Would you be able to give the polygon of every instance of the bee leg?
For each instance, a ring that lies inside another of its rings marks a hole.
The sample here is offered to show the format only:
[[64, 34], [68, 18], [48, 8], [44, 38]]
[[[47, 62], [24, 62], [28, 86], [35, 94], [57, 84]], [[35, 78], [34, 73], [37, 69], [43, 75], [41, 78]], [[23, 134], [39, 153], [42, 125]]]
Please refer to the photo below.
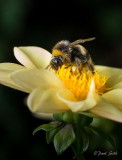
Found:
[[44, 69], [49, 69], [50, 70], [51, 69], [51, 65], [50, 64]]
[[88, 68], [91, 72], [92, 70], [93, 75], [94, 73], [94, 66], [90, 64], [88, 64]]
[[82, 70], [81, 67], [78, 67], [78, 70], [79, 74], [82, 74]]
[[48, 69], [50, 67], [50, 63], [49, 65], [44, 69]]
[[81, 65], [81, 61], [77, 56], [74, 61], [74, 64], [77, 66], [75, 67], [80, 67]]
[[66, 66], [64, 67], [66, 68], [73, 66], [70, 64]]
[[77, 68], [77, 69], [80, 75], [81, 73], [82, 75], [82, 66], [83, 68], [81, 60], [77, 57], [76, 56], [74, 63]]

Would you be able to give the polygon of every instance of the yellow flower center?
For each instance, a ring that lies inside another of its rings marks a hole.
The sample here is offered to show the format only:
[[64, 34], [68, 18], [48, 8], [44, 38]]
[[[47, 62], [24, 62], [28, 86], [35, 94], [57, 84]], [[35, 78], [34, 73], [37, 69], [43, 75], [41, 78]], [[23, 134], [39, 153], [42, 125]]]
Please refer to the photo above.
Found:
[[101, 95], [107, 91], [111, 89], [106, 86], [106, 81], [109, 79], [105, 76], [107, 75], [100, 75], [96, 70], [94, 73], [91, 71], [86, 71], [85, 67], [84, 69], [83, 69], [81, 74], [76, 70], [73, 71], [72, 67], [68, 67], [68, 69], [64, 64], [61, 68], [60, 67], [56, 73], [56, 74], [63, 82], [66, 88], [70, 90], [75, 96], [78, 99], [76, 100], [81, 100], [85, 99], [89, 91], [90, 86], [92, 79], [94, 79], [95, 87], [95, 92], [100, 95]]

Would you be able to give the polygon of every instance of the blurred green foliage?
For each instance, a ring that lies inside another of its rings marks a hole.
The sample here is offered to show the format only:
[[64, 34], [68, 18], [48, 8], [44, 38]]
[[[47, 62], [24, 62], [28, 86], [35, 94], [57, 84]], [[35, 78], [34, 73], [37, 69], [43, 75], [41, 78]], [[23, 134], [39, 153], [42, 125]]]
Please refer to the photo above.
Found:
[[[63, 39], [67, 39], [71, 41], [81, 38], [97, 37], [95, 41], [84, 44], [84, 46], [88, 49], [96, 64], [107, 65], [115, 67], [122, 67], [122, 3], [112, 0], [93, 0], [91, 1], [87, 0], [53, 1], [47, 0], [43, 1], [25, 0], [0, 0], [0, 62], [17, 62], [13, 55], [13, 47], [16, 46], [31, 46], [30, 45], [42, 47], [50, 51], [55, 44], [57, 42]], [[25, 158], [31, 160], [42, 160], [40, 159], [48, 160], [49, 158], [55, 160], [68, 159], [66, 158], [72, 159], [71, 149], [61, 156], [57, 156], [52, 145], [47, 145], [45, 139], [45, 133], [40, 133], [32, 137], [33, 130], [38, 126], [46, 122], [43, 120], [39, 120], [32, 115], [24, 103], [24, 99], [27, 95], [21, 92], [2, 86], [0, 86], [0, 160], [11, 160], [15, 159], [19, 160]], [[117, 146], [118, 158], [113, 156], [110, 159], [121, 159], [122, 157], [121, 149], [122, 143], [122, 129], [121, 124], [104, 120], [100, 120], [99, 122], [95, 122], [95, 125], [99, 125], [112, 135], [114, 136], [117, 142]], [[93, 152], [88, 151], [85, 155], [88, 159], [106, 159], [111, 157], [97, 157], [93, 156]]]

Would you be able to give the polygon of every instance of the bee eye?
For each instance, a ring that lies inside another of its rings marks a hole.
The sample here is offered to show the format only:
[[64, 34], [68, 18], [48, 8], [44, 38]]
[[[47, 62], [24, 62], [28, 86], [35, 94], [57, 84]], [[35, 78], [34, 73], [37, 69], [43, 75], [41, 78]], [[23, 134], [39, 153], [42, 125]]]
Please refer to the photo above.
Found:
[[[57, 67], [58, 69], [58, 67], [63, 65], [62, 57], [60, 56], [56, 56], [58, 57], [54, 57], [51, 61], [52, 62], [50, 62], [53, 68], [56, 68]], [[54, 67], [54, 66], [55, 66], [56, 67]]]
[[58, 63], [58, 59], [54, 58], [50, 61], [53, 63]]

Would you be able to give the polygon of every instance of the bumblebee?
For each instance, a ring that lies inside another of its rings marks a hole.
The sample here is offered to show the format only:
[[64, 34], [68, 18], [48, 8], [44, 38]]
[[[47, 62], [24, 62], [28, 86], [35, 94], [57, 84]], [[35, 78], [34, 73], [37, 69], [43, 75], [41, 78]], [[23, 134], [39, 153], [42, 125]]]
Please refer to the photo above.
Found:
[[75, 41], [71, 43], [69, 41], [65, 40], [63, 40], [59, 42], [53, 47], [52, 52], [52, 58], [49, 65], [48, 64], [47, 68], [49, 67], [57, 71], [60, 66], [65, 65], [67, 67], [71, 66], [75, 66], [78, 70], [80, 73], [84, 67], [88, 69], [89, 70], [94, 71], [94, 66], [91, 58], [89, 53], [88, 52], [81, 44], [85, 42], [94, 40], [96, 38], [89, 38], [87, 39], [80, 39]]

